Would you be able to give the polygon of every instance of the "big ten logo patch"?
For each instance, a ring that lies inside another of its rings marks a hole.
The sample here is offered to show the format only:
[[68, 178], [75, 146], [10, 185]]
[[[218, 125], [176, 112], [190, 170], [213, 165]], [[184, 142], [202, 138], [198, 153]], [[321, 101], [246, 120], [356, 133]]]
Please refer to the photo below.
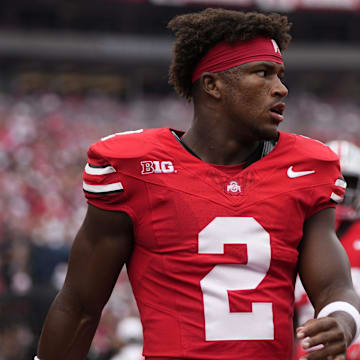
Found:
[[142, 161], [140, 162], [141, 166], [141, 173], [142, 175], [153, 174], [164, 174], [175, 173], [177, 172], [174, 167], [173, 163], [171, 161], [145, 160], [147, 161]]

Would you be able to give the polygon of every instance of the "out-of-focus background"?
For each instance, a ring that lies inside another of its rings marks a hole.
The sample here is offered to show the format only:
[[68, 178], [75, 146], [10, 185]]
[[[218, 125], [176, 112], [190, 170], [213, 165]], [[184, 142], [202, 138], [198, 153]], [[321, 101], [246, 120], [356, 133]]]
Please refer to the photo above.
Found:
[[[2, 0], [0, 6], [0, 313], [0, 360], [29, 360], [36, 352], [36, 346], [44, 317], [51, 301], [63, 282], [69, 249], [86, 211], [86, 203], [82, 193], [81, 178], [88, 147], [100, 137], [121, 131], [164, 126], [186, 129], [192, 117], [191, 105], [178, 98], [167, 82], [167, 72], [171, 54], [172, 35], [166, 29], [167, 22], [177, 14], [200, 10], [207, 6], [218, 6], [236, 9], [286, 12], [293, 23], [293, 43], [284, 55], [287, 69], [286, 83], [290, 90], [283, 130], [301, 133], [325, 141], [337, 138], [360, 142], [360, 0], [142, 0], [32, 0]], [[120, 276], [112, 297], [106, 307], [89, 355], [90, 360], [138, 360], [138, 349], [141, 344], [141, 329], [137, 320], [137, 313], [124, 271]]]

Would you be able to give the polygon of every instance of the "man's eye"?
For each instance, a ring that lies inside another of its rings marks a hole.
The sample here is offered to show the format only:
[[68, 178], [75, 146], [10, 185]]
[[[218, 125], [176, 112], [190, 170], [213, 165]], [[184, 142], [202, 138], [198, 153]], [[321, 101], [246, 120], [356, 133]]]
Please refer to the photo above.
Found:
[[260, 70], [256, 72], [259, 76], [264, 77], [265, 77], [267, 73], [266, 70]]

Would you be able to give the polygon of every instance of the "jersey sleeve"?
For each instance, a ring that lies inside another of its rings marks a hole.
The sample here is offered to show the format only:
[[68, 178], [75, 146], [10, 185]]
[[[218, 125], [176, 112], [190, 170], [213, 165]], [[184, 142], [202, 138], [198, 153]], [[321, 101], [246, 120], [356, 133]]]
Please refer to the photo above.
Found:
[[341, 173], [340, 168], [339, 161], [340, 160], [336, 159], [331, 162], [327, 162], [321, 166], [320, 170], [323, 174], [323, 180], [320, 186], [315, 187], [312, 192], [312, 196], [314, 202], [308, 215], [309, 218], [313, 215], [326, 208], [333, 207], [342, 202], [344, 198], [346, 187], [346, 183]]
[[134, 213], [131, 206], [128, 192], [125, 184], [128, 184], [125, 174], [119, 173], [117, 163], [122, 160], [112, 158], [102, 151], [101, 141], [91, 146], [88, 151], [88, 160], [83, 172], [83, 190], [88, 203], [101, 209], [115, 211], [122, 211], [128, 213], [132, 218]]
[[337, 204], [342, 202], [344, 198], [346, 187], [346, 183], [341, 173], [340, 166], [339, 157], [330, 147], [319, 141], [300, 135], [295, 135], [295, 154], [294, 158], [295, 164], [304, 169], [311, 171], [308, 176], [311, 181], [306, 191], [307, 205], [308, 206], [305, 217], [309, 218], [325, 208], [336, 207]]

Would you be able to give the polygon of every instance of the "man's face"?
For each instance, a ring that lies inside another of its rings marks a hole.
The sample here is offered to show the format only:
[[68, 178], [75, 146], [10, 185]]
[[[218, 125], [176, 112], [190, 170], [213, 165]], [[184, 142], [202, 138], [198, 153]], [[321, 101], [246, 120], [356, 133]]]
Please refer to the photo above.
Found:
[[259, 61], [245, 64], [220, 74], [220, 77], [223, 81], [223, 98], [224, 111], [232, 123], [232, 127], [236, 132], [236, 128], [244, 136], [253, 137], [257, 139], [271, 139], [277, 136], [277, 129], [280, 123], [283, 119], [283, 114], [285, 107], [283, 100], [287, 95], [288, 91], [286, 87], [282, 82], [284, 71], [283, 65], [274, 62], [266, 61]]

